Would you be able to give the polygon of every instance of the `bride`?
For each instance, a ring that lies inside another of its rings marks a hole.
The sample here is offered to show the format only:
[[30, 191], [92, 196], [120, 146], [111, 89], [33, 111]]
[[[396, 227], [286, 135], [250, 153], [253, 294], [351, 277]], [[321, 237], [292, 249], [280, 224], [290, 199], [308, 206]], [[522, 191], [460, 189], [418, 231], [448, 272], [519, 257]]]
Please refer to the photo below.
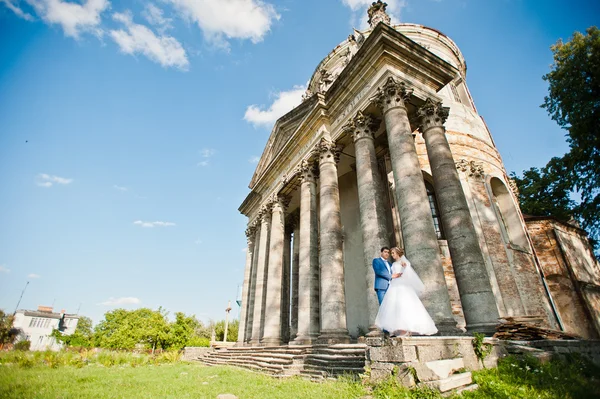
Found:
[[402, 249], [395, 247], [390, 250], [394, 261], [392, 268], [393, 275], [398, 277], [392, 279], [378, 312], [375, 322], [376, 326], [385, 331], [389, 331], [391, 336], [408, 336], [412, 333], [423, 335], [432, 335], [438, 331], [434, 323], [419, 298], [424, 289], [424, 285], [405, 256]]

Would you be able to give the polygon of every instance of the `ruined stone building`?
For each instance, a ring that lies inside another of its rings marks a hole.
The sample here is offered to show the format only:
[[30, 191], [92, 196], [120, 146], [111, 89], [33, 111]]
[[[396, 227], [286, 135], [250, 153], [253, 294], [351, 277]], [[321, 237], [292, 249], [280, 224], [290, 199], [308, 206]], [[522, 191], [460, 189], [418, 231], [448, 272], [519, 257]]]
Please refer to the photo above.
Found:
[[391, 26], [385, 3], [377, 0], [369, 9], [369, 30], [357, 31], [331, 51], [315, 69], [302, 103], [276, 122], [249, 186], [251, 191], [238, 210], [248, 217], [248, 245], [240, 316], [239, 345], [343, 343], [372, 331], [378, 305], [373, 286], [374, 276], [371, 263], [383, 246], [401, 246], [427, 288], [422, 300], [443, 335], [454, 335], [462, 330], [492, 333], [500, 316], [541, 315], [547, 327], [573, 332], [587, 338], [597, 337], [600, 330], [600, 268], [582, 229], [548, 218], [527, 218], [520, 212], [515, 191], [491, 134], [475, 106], [466, 83], [466, 63], [460, 50], [451, 39], [433, 28], [407, 23]]

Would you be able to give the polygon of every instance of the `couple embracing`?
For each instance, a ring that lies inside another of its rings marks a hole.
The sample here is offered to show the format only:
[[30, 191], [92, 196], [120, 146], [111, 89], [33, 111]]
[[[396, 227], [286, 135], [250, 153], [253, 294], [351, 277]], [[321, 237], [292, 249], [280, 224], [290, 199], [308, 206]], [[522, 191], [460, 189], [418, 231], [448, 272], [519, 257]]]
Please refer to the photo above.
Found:
[[[375, 322], [376, 326], [385, 332], [389, 332], [391, 336], [409, 336], [413, 333], [421, 335], [431, 335], [437, 333], [437, 328], [419, 298], [424, 290], [424, 285], [405, 256], [403, 250], [397, 247], [390, 249], [384, 246], [381, 250], [381, 257], [373, 259], [373, 267], [375, 274], [375, 282], [374, 286], [380, 306]], [[393, 264], [389, 260], [390, 254], [393, 259]]]

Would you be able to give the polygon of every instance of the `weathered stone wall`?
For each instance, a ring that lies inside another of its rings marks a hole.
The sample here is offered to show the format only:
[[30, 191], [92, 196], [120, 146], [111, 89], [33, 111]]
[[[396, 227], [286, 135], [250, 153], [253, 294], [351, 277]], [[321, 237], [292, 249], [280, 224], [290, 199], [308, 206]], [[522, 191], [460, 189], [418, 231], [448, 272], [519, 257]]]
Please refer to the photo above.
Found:
[[[367, 303], [366, 271], [364, 267], [363, 242], [360, 224], [360, 219], [356, 173], [352, 170], [339, 178], [341, 216], [343, 236], [344, 262], [344, 271], [346, 295], [346, 307], [347, 327], [351, 336], [357, 337], [359, 328], [366, 332], [369, 326]], [[328, 265], [321, 265], [322, 268]]]
[[591, 248], [583, 231], [577, 228], [555, 220], [551, 218], [528, 218], [527, 227], [559, 316], [565, 330], [585, 338], [598, 338], [598, 326], [600, 314], [600, 268], [592, 253]]
[[558, 355], [580, 354], [587, 357], [595, 363], [600, 365], [600, 340], [541, 340], [539, 341], [529, 341], [527, 345], [535, 348], [554, 353]]
[[[491, 353], [481, 362], [474, 353], [473, 337], [427, 337], [389, 338], [376, 337], [367, 339], [366, 366], [370, 368], [371, 380], [375, 382], [385, 380], [396, 371], [400, 371], [398, 377], [403, 378], [401, 371], [410, 367], [416, 367], [420, 364], [439, 360], [462, 359], [464, 368], [469, 371], [478, 370], [482, 368], [496, 367], [499, 358], [507, 354], [500, 341], [496, 339], [486, 338], [483, 343], [493, 345]], [[411, 385], [410, 379], [400, 381], [406, 385]]]

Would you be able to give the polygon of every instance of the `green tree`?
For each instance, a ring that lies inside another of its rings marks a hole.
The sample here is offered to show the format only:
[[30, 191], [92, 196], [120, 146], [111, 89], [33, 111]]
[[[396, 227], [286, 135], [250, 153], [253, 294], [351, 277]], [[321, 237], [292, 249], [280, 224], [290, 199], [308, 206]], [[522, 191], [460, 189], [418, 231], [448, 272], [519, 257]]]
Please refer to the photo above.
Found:
[[13, 343], [18, 333], [18, 331], [12, 328], [13, 316], [5, 314], [4, 310], [0, 310], [0, 350], [4, 345]]
[[561, 160], [564, 174], [560, 176], [570, 188], [580, 196], [581, 200], [574, 208], [575, 215], [579, 217], [582, 225], [596, 239], [600, 234], [600, 30], [594, 26], [586, 29], [586, 35], [576, 31], [567, 43], [560, 40], [551, 47], [554, 59], [550, 72], [542, 78], [549, 83], [549, 92], [542, 106], [561, 127], [567, 130], [567, 139], [570, 149]]
[[160, 348], [164, 349], [168, 347], [169, 328], [170, 328], [167, 318], [167, 313], [161, 308], [155, 311], [147, 308], [142, 308], [130, 311], [123, 309], [118, 309], [105, 313], [105, 319], [98, 324], [94, 331], [94, 341], [97, 347], [116, 349], [133, 349], [138, 345], [142, 345], [147, 348], [152, 349]]
[[60, 332], [61, 331], [54, 329], [51, 335], [58, 341], [61, 342], [67, 346], [74, 347], [79, 347], [88, 348], [93, 346], [93, 339], [92, 320], [85, 316], [80, 316], [77, 325], [76, 329], [73, 334], [69, 335], [65, 335]]
[[[237, 341], [239, 326], [239, 320], [235, 319], [229, 321], [228, 325], [227, 340], [229, 342], [233, 342]], [[225, 320], [221, 320], [216, 323], [214, 327], [215, 329], [215, 337], [216, 341], [223, 341], [225, 330]]]
[[539, 216], [553, 216], [561, 220], [566, 221], [573, 217], [574, 213], [575, 202], [570, 198], [571, 192], [570, 183], [560, 177], [565, 174], [565, 167], [561, 158], [554, 158], [542, 169], [534, 168], [524, 171], [522, 178], [513, 173], [511, 175], [518, 187], [519, 191], [519, 200], [522, 212], [525, 214]]
[[175, 321], [170, 326], [168, 342], [168, 347], [175, 349], [183, 349], [193, 337], [196, 329], [200, 323], [194, 316], [187, 316], [181, 312], [177, 312], [175, 315]]

